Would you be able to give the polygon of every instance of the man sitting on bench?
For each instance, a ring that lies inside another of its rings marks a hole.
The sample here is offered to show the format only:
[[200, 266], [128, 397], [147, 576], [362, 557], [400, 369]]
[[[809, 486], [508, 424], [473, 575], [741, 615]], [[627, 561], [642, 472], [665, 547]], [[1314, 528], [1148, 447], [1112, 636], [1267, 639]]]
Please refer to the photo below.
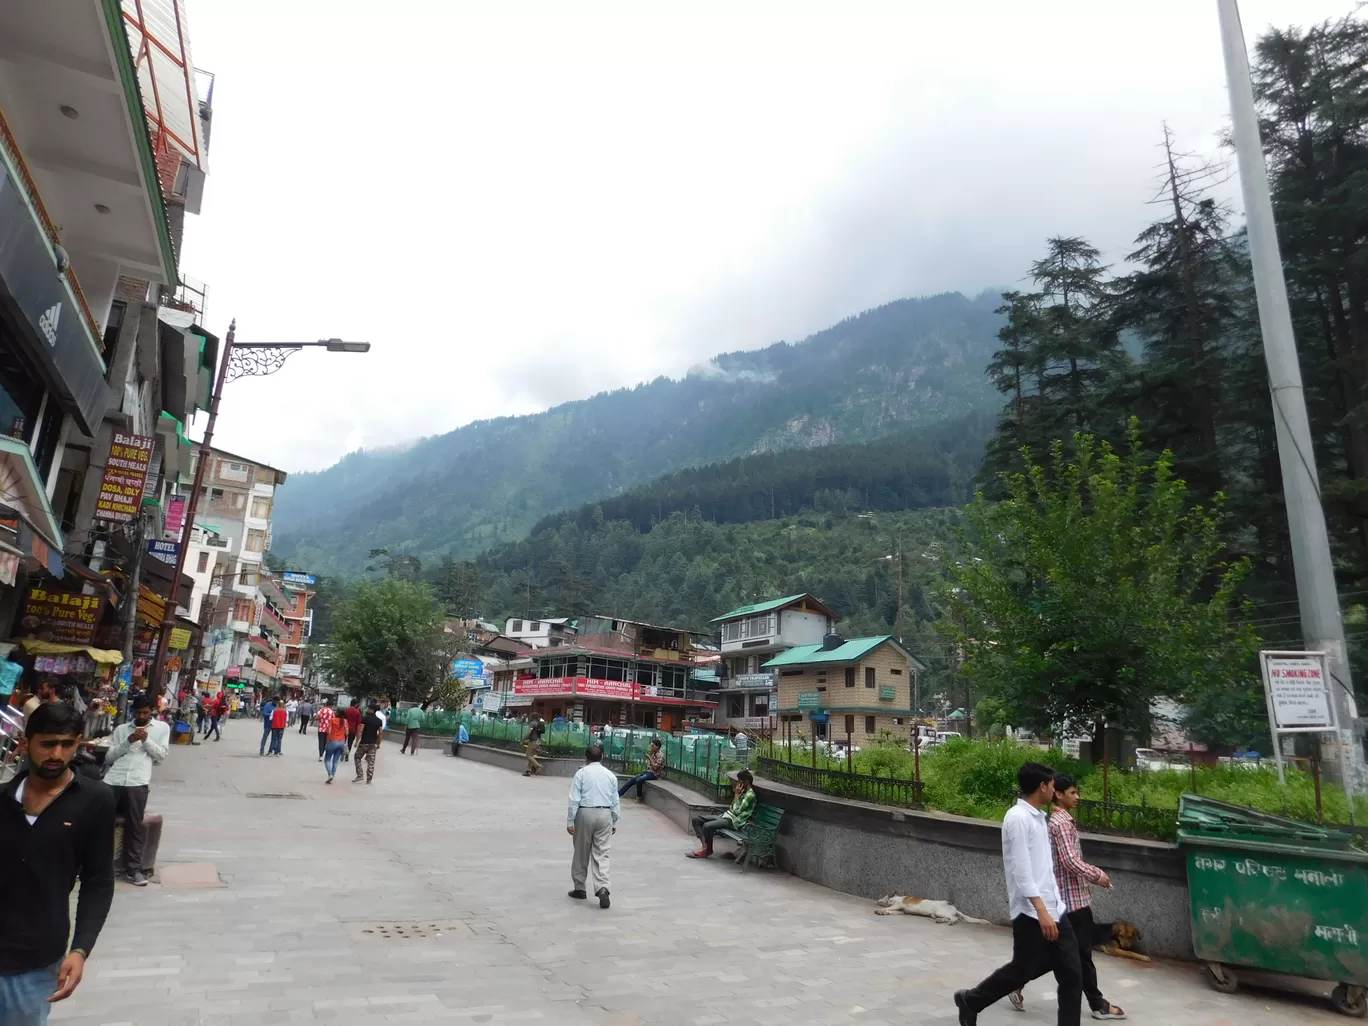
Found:
[[724, 830], [743, 830], [752, 817], [756, 803], [756, 796], [752, 787], [753, 775], [749, 770], [743, 769], [738, 772], [734, 790], [734, 799], [729, 809], [720, 816], [703, 815], [695, 816], [692, 821], [692, 829], [703, 845], [699, 850], [688, 853], [689, 858], [707, 858], [713, 854], [713, 839], [715, 834]]

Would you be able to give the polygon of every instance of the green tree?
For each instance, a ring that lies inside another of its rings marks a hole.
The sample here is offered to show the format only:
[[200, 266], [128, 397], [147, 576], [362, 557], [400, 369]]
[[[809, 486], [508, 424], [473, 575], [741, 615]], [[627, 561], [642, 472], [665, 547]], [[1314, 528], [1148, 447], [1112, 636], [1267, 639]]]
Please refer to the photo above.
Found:
[[440, 561], [434, 584], [434, 593], [444, 604], [448, 612], [456, 616], [469, 617], [478, 612], [483, 596], [483, 580], [478, 567], [472, 561], [458, 561], [448, 554]]
[[392, 701], [423, 701], [450, 676], [451, 662], [463, 640], [444, 632], [444, 612], [425, 584], [416, 584], [394, 576], [376, 580], [361, 580], [351, 587], [333, 611], [331, 636], [323, 666], [330, 680], [349, 693], [361, 697], [387, 697]]
[[1087, 435], [1075, 435], [1072, 458], [1055, 442], [1049, 470], [1026, 459], [1025, 469], [1004, 478], [1005, 500], [991, 504], [981, 494], [969, 508], [963, 538], [965, 557], [953, 569], [949, 611], [940, 628], [965, 651], [964, 672], [975, 695], [998, 698], [1011, 722], [1044, 732], [1093, 730], [1103, 721], [1146, 738], [1156, 698], [1214, 699], [1234, 681], [1247, 682], [1253, 669], [1254, 632], [1231, 617], [1246, 564], [1222, 561], [1221, 508], [1188, 507], [1186, 484], [1173, 476], [1168, 453], [1149, 464], [1143, 454], [1138, 421], [1131, 420], [1127, 455]]
[[387, 576], [411, 582], [416, 582], [421, 579], [422, 571], [421, 559], [417, 556], [392, 554], [388, 549], [380, 548], [370, 550], [367, 570], [372, 572], [383, 571]]

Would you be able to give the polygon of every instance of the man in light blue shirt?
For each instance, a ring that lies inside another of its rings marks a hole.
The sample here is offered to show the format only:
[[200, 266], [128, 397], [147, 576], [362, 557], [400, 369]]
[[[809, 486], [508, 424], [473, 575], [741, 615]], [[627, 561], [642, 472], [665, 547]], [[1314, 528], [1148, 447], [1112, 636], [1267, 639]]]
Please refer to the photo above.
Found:
[[587, 898], [586, 884], [591, 863], [598, 888], [594, 891], [602, 909], [610, 908], [609, 877], [609, 853], [611, 838], [620, 815], [617, 775], [602, 765], [603, 748], [595, 743], [586, 749], [586, 765], [575, 773], [570, 789], [567, 817], [567, 831], [574, 839], [571, 899]]

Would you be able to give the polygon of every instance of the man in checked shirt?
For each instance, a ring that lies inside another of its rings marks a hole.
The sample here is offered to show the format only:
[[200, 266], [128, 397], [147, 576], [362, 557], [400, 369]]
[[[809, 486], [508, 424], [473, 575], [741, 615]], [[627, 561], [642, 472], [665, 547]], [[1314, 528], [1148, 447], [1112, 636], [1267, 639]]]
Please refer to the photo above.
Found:
[[[1055, 798], [1048, 824], [1057, 885], [1078, 944], [1081, 964], [1083, 992], [1092, 1010], [1092, 1018], [1100, 1020], [1121, 1020], [1126, 1018], [1125, 1012], [1105, 999], [1099, 990], [1092, 952], [1094, 924], [1090, 903], [1090, 884], [1110, 889], [1111, 881], [1106, 872], [1082, 860], [1077, 829], [1071, 813], [1081, 799], [1075, 779], [1070, 775], [1060, 773], [1054, 777]], [[1024, 997], [1021, 990], [1008, 995], [1010, 1003], [1017, 1011], [1024, 1011]]]

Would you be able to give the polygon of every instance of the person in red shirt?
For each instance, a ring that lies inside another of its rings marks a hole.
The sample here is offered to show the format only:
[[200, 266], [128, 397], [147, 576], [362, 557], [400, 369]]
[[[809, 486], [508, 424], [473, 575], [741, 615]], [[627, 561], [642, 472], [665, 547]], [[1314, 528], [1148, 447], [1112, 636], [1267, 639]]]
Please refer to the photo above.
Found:
[[[319, 707], [314, 721], [318, 734], [319, 762], [324, 761], [330, 730], [334, 720], [338, 718], [337, 713], [333, 706], [333, 699], [329, 696]], [[345, 748], [345, 731], [343, 739]]]
[[276, 704], [272, 713], [270, 749], [269, 754], [277, 756], [281, 755], [281, 744], [284, 732], [288, 722], [288, 716], [283, 695], [278, 695], [275, 700]]
[[353, 698], [344, 714], [348, 730], [347, 749], [342, 757], [344, 761], [349, 761], [352, 750], [356, 743], [363, 716], [359, 698]]

